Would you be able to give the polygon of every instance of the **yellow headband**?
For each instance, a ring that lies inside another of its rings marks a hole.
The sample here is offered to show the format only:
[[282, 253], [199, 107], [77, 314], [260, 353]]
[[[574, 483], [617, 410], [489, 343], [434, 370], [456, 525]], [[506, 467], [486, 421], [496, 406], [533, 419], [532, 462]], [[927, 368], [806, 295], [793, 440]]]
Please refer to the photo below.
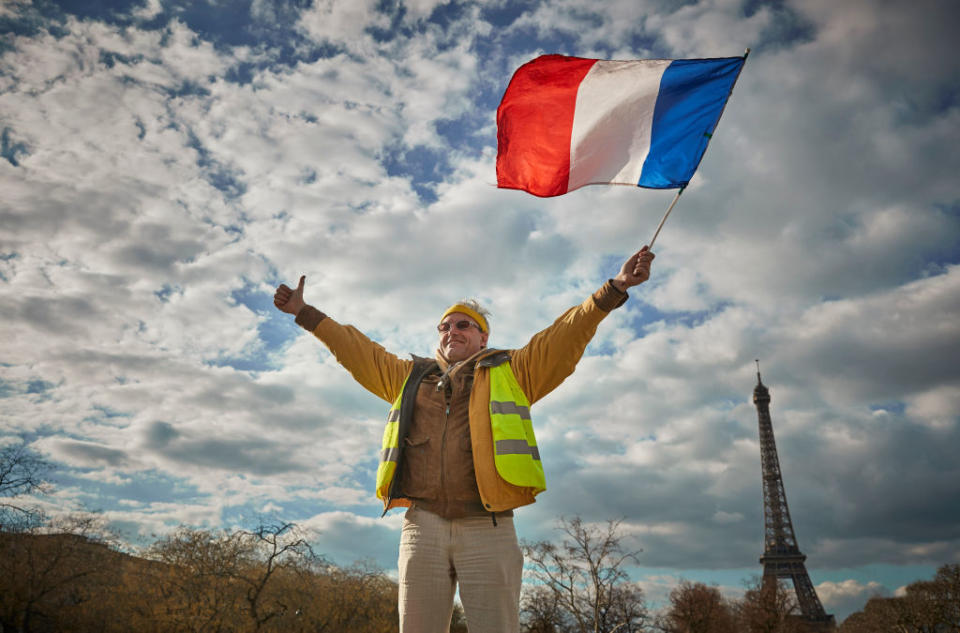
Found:
[[448, 308], [441, 317], [441, 323], [447, 315], [454, 313], [462, 313], [468, 315], [476, 321], [483, 333], [488, 333], [488, 326], [485, 318], [481, 314], [467, 306], [459, 303], [456, 303]]

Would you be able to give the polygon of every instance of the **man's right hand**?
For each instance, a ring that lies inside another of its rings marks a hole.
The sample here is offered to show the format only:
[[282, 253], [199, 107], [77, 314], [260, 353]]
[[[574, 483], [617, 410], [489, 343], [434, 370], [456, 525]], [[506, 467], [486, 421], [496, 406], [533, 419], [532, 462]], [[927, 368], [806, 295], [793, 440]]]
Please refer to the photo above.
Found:
[[305, 305], [303, 298], [303, 293], [305, 281], [305, 276], [301, 276], [298, 285], [296, 289], [292, 289], [282, 283], [277, 289], [274, 298], [274, 303], [277, 308], [283, 312], [296, 316]]

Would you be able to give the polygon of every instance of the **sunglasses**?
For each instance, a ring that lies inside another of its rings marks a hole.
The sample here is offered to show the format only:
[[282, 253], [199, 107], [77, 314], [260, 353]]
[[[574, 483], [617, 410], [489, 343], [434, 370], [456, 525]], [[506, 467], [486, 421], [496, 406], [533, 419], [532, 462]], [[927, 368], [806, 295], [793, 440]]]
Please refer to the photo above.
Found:
[[453, 323], [447, 322], [440, 323], [437, 327], [438, 332], [443, 333], [447, 332], [451, 329], [451, 325], [458, 330], [466, 330], [473, 326], [480, 330], [480, 328], [476, 323], [463, 319], [465, 320], [460, 320]]

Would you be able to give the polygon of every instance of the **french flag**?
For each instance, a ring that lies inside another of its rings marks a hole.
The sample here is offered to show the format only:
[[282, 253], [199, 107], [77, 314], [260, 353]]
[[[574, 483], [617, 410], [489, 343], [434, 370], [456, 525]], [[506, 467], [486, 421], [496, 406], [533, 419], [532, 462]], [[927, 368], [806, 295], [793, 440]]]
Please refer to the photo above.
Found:
[[697, 169], [746, 58], [611, 61], [545, 54], [521, 66], [512, 77], [497, 111], [498, 141], [497, 173], [498, 187], [524, 190], [540, 197], [557, 196], [589, 184], [621, 184], [660, 189], [685, 187]]

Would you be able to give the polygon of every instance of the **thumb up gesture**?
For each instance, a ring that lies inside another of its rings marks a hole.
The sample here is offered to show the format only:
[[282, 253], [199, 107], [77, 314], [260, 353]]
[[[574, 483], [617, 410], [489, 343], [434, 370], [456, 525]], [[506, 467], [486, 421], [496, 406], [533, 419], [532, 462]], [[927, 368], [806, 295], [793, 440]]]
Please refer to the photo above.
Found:
[[305, 282], [305, 276], [301, 276], [298, 285], [296, 289], [292, 289], [282, 283], [277, 289], [274, 296], [274, 303], [277, 308], [283, 312], [296, 316], [302, 308], [306, 305], [303, 299], [303, 294]]

